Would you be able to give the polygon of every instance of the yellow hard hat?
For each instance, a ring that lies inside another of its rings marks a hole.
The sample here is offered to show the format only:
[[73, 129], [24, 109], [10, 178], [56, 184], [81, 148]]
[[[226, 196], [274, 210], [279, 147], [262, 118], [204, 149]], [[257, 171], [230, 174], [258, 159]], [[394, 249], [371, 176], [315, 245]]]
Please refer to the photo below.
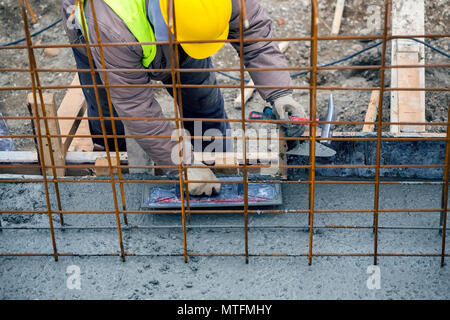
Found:
[[[229, 31], [229, 21], [231, 16], [232, 8], [231, 0], [173, 0], [175, 9], [175, 22], [178, 41], [216, 40], [227, 40]], [[215, 42], [211, 43], [182, 43], [181, 46], [188, 55], [196, 59], [203, 59], [211, 56], [217, 52], [224, 44], [224, 42]], [[160, 0], [161, 11], [166, 24], [168, 24], [168, 2], [171, 0]]]

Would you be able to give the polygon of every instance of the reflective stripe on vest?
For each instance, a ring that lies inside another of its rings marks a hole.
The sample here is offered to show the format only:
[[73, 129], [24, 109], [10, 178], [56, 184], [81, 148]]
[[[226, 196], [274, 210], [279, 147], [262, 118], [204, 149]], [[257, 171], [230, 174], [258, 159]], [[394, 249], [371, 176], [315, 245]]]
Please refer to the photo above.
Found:
[[[146, 5], [146, 0], [103, 0], [124, 22], [129, 30], [139, 42], [155, 42], [154, 32], [147, 18]], [[142, 62], [143, 66], [147, 68], [153, 60], [156, 54], [157, 49], [156, 45], [142, 45], [143, 55]], [[81, 10], [77, 10], [77, 18], [81, 27], [82, 21], [80, 13]], [[80, 4], [84, 9], [85, 0], [81, 0]], [[89, 35], [85, 36], [85, 37], [89, 43]], [[87, 24], [85, 29], [88, 31]]]

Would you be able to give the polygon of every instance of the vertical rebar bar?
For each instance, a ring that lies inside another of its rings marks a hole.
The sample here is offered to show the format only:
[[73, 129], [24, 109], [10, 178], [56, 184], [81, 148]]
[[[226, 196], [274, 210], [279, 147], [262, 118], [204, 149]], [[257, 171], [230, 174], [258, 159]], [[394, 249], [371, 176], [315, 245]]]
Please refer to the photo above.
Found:
[[[58, 179], [55, 166], [55, 161], [54, 154], [51, 141], [51, 134], [49, 128], [47, 116], [47, 112], [45, 108], [45, 103], [43, 97], [43, 92], [42, 92], [39, 74], [36, 70], [37, 69], [37, 65], [35, 57], [33, 50], [29, 51], [30, 55], [30, 61], [33, 65], [34, 71], [33, 75], [35, 79], [38, 93], [44, 125], [46, 132], [46, 137], [48, 145], [50, 160], [52, 168], [53, 180], [58, 209], [61, 213], [62, 209], [62, 205], [59, 189]], [[60, 224], [62, 227], [64, 224], [64, 220], [63, 215], [59, 212]], [[32, 46], [31, 36], [28, 30], [27, 43], [29, 39]], [[46, 175], [46, 170], [41, 174]], [[40, 123], [36, 123], [36, 126], [40, 126]], [[27, 22], [27, 29], [28, 27], [28, 20]], [[36, 104], [36, 111], [38, 109]], [[34, 101], [35, 103], [38, 101]]]
[[[450, 126], [447, 124], [447, 129], [445, 155], [445, 164], [443, 176], [444, 183], [442, 189], [442, 211], [440, 215], [440, 226], [442, 227], [441, 231], [442, 235], [441, 256], [441, 266], [445, 266], [445, 258], [446, 236], [447, 217], [448, 211], [448, 190], [449, 185], [450, 155]], [[447, 119], [450, 119], [450, 104], [448, 110]]]
[[[182, 88], [180, 87], [177, 91], [172, 93], [174, 94], [178, 93], [177, 100], [177, 104], [178, 108], [176, 108], [175, 112], [178, 112], [179, 123], [179, 127], [183, 133], [181, 137], [181, 141], [182, 149], [181, 147], [182, 157], [183, 160], [188, 160], [186, 155], [190, 153], [185, 149], [186, 145], [184, 137], [184, 117], [182, 99]], [[175, 14], [175, 8], [173, 8], [173, 25], [175, 45], [170, 50], [174, 49], [175, 67], [179, 70], [180, 68], [180, 61], [178, 37]], [[188, 180], [188, 175], [187, 171], [188, 169], [185, 162], [183, 166], [184, 181], [183, 180], [185, 190], [186, 206], [187, 209], [188, 223], [190, 223], [191, 217], [190, 203], [189, 184], [185, 182]], [[181, 75], [180, 71], [177, 71], [176, 72], [176, 86], [181, 85]], [[187, 145], [188, 148], [192, 146]]]
[[[88, 40], [88, 31], [87, 24], [85, 20], [84, 11], [84, 6], [80, 4], [80, 9], [81, 23], [85, 37], [85, 46], [88, 58], [92, 80], [93, 81], [94, 91], [96, 102], [98, 107], [99, 119], [101, 126], [105, 147], [106, 152], [111, 184], [116, 218], [120, 247], [122, 261], [125, 262], [125, 254], [122, 236], [122, 232], [120, 222], [119, 208], [116, 191], [114, 175], [111, 160], [107, 138], [107, 134], [102, 110], [101, 105], [98, 86], [96, 81], [95, 70], [95, 66], [90, 48], [87, 44]], [[93, 5], [93, 1], [91, 0], [90, 1], [91, 10], [94, 10]], [[94, 20], [94, 25], [96, 25], [98, 21]]]
[[381, 165], [381, 150], [382, 122], [383, 100], [385, 89], [384, 82], [386, 59], [387, 40], [388, 32], [389, 11], [390, 0], [384, 0], [384, 15], [383, 28], [382, 51], [380, 74], [380, 86], [379, 90], [380, 94], [380, 97], [378, 105], [377, 134], [376, 157], [374, 202], [373, 233], [374, 231], [374, 265], [377, 265], [378, 243], [378, 226], [379, 204], [380, 177]]
[[[173, 47], [178, 45], [177, 42], [175, 27], [176, 24], [175, 19], [175, 9], [173, 0], [169, 0], [167, 4], [168, 28], [168, 32], [170, 51], [172, 87], [172, 92], [174, 103], [175, 125], [176, 123], [177, 138], [178, 164], [179, 178], [181, 209], [183, 240], [183, 254], [185, 263], [188, 263], [187, 240], [186, 221], [186, 217], [184, 195], [184, 188], [188, 186], [184, 182], [184, 163], [183, 161], [185, 152], [184, 147], [183, 132], [181, 132], [183, 127], [179, 117], [178, 102], [178, 91], [177, 84], [179, 79], [176, 74], [175, 65], [176, 64], [175, 57], [177, 50]], [[171, 31], [172, 27], [175, 30], [173, 35]]]
[[308, 264], [311, 265], [312, 261], [313, 234], [314, 228], [314, 203], [315, 181], [315, 161], [316, 125], [316, 107], [317, 99], [316, 101], [317, 89], [317, 69], [318, 47], [318, 9], [317, 0], [311, 0], [311, 32], [310, 65], [312, 68], [310, 75], [310, 88], [309, 92], [310, 98], [310, 116], [311, 122], [309, 128], [310, 133], [309, 138], [309, 149], [310, 153], [309, 158], [309, 165], [311, 166], [309, 172], [309, 178], [310, 182], [309, 187], [309, 243]]
[[[122, 168], [120, 168], [120, 158], [115, 121], [111, 119], [111, 125], [113, 134], [113, 138], [115, 150], [116, 160], [116, 164], [119, 168], [118, 167], [118, 172], [119, 180], [123, 211], [127, 210], [126, 209], [126, 201], [125, 197], [123, 179], [122, 172]], [[103, 50], [102, 43], [98, 27], [95, 10], [91, 3], [95, 30], [97, 41], [99, 45], [99, 52], [102, 68], [102, 69], [106, 69], [106, 67]], [[109, 81], [107, 72], [104, 72], [104, 76], [103, 81], [104, 82], [107, 99], [110, 117], [114, 119], [114, 115], [112, 103], [110, 95]], [[124, 218], [124, 222], [127, 226], [128, 222], [127, 215], [124, 212], [123, 216]]]
[[[20, 4], [22, 12], [22, 16], [24, 23], [24, 28], [26, 39], [30, 71], [31, 84], [32, 88], [34, 104], [33, 105], [35, 119], [38, 136], [40, 158], [40, 162], [43, 178], [47, 209], [53, 250], [53, 254], [55, 261], [58, 261], [58, 254], [56, 245], [56, 241], [53, 224], [52, 212], [46, 170], [43, 145], [43, 136], [41, 130], [39, 113], [37, 108], [36, 67], [32, 45], [27, 18], [24, 0], [20, 0]], [[47, 121], [45, 118], [44, 122], [46, 126], [48, 142], [51, 150], [51, 143], [49, 135], [49, 130]], [[43, 101], [42, 92], [40, 92], [41, 103], [43, 107]]]
[[240, 76], [241, 110], [241, 122], [243, 146], [243, 174], [244, 204], [244, 218], [245, 256], [245, 260], [248, 265], [249, 260], [248, 237], [248, 182], [247, 159], [247, 151], [246, 138], [245, 105], [245, 97], [244, 62], [244, 16], [245, 0], [242, 0], [238, 3], [240, 4], [239, 17], [239, 47], [240, 52], [239, 56], [240, 62]]

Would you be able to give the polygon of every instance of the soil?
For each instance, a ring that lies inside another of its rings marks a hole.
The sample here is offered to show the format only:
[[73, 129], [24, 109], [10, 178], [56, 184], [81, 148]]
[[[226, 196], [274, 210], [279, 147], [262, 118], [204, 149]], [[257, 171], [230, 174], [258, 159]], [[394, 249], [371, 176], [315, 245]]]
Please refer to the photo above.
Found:
[[[310, 28], [310, 0], [260, 0], [273, 22], [273, 34], [277, 37], [308, 36]], [[381, 17], [383, 0], [347, 0], [343, 16], [340, 34], [351, 35], [381, 34]], [[335, 104], [339, 107], [339, 121], [363, 121], [370, 97], [370, 91], [345, 90], [333, 92]], [[349, 71], [333, 71], [318, 72], [318, 84], [325, 86], [358, 86], [362, 87], [379, 85], [379, 71], [367, 70]], [[0, 5], [0, 22], [3, 31], [0, 37], [1, 44], [20, 38], [24, 36], [22, 17], [19, 2], [15, 0], [1, 0]], [[448, 0], [425, 0], [426, 14], [425, 33], [449, 33], [450, 12]], [[348, 55], [371, 44], [363, 41], [349, 40], [347, 41], [320, 41], [318, 63], [322, 64]], [[0, 91], [0, 112], [5, 116], [25, 116], [29, 115], [25, 102], [26, 94], [21, 90]], [[449, 92], [426, 92], [426, 120], [430, 122], [446, 122], [449, 99]], [[34, 25], [29, 21], [32, 32], [41, 29], [60, 17], [60, 0], [37, 1], [31, 0], [31, 4], [38, 17], [38, 23]], [[47, 69], [64, 68], [75, 68], [75, 63], [70, 49], [63, 48], [56, 57], [45, 56], [42, 49], [35, 50], [38, 67]], [[307, 66], [309, 62], [309, 43], [304, 41], [290, 43], [285, 55], [289, 66]], [[28, 68], [28, 58], [25, 50], [0, 50], [0, 68]], [[319, 35], [329, 35], [334, 13], [335, 0], [321, 0], [319, 4]], [[426, 86], [450, 88], [450, 80], [448, 69], [433, 68], [426, 70]], [[0, 74], [0, 86], [30, 86], [30, 76], [28, 72], [6, 72]], [[61, 24], [33, 38], [34, 42], [40, 41], [44, 44], [66, 44], [67, 40]], [[233, 48], [227, 44], [213, 59], [216, 67], [239, 67], [238, 57]], [[43, 85], [69, 85], [74, 76], [61, 72], [40, 72], [40, 78]], [[376, 65], [380, 63], [380, 46], [345, 63], [352, 65]], [[223, 89], [227, 112], [230, 118], [240, 119], [242, 110], [235, 108], [233, 102], [239, 91], [238, 89]], [[32, 134], [30, 121], [21, 120], [6, 120], [11, 134]], [[164, 89], [157, 91], [157, 97], [169, 117], [173, 112], [173, 104]], [[261, 111], [265, 103], [257, 93], [247, 103], [245, 113], [247, 117], [252, 110]], [[447, 64], [449, 59], [426, 48], [426, 64]], [[321, 116], [325, 113], [329, 91], [318, 90], [318, 111]], [[35, 147], [32, 139], [19, 139], [14, 139], [15, 150], [31, 150]], [[449, 52], [449, 40], [444, 38], [433, 38], [426, 40], [445, 51]], [[301, 104], [308, 105], [309, 98], [307, 90], [294, 90], [294, 96]], [[389, 93], [384, 96], [383, 121], [389, 121]], [[336, 128], [337, 131], [361, 131], [362, 125], [341, 125]], [[307, 85], [309, 78], [306, 74], [293, 80], [295, 85]], [[57, 105], [62, 99], [66, 90], [54, 90]], [[219, 83], [237, 84], [235, 81], [218, 74]], [[428, 131], [441, 132], [445, 131], [445, 127], [427, 126]], [[390, 77], [388, 70], [385, 79], [388, 86]], [[390, 56], [390, 46], [388, 46], [387, 59], [389, 64]], [[239, 129], [240, 123], [234, 123], [232, 127]], [[255, 124], [248, 124], [246, 128], [255, 128]]]

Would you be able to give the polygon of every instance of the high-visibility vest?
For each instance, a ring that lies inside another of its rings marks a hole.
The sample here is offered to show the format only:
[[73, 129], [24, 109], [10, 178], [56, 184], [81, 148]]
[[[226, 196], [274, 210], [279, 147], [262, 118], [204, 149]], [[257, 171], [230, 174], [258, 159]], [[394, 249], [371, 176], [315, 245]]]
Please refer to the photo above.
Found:
[[[155, 42], [155, 37], [154, 32], [147, 18], [146, 0], [103, 0], [124, 22], [130, 31], [139, 42]], [[143, 54], [142, 63], [144, 67], [148, 68], [150, 64], [153, 60], [156, 54], [157, 49], [156, 45], [146, 45], [142, 45]], [[77, 18], [81, 27], [86, 18], [81, 19], [80, 10], [77, 10]], [[85, 0], [81, 0], [79, 5], [84, 7]], [[89, 43], [89, 35], [85, 35], [85, 37]], [[87, 24], [85, 26], [87, 32], [89, 34]]]

